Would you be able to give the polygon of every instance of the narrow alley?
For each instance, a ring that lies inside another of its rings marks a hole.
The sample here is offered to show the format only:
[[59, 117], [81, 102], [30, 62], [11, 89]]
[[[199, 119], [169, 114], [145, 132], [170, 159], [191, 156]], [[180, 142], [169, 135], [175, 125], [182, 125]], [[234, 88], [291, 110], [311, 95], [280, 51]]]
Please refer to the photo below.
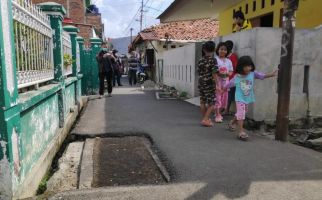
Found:
[[115, 88], [113, 96], [100, 99], [91, 97], [86, 109], [72, 133], [79, 137], [104, 137], [147, 136], [153, 141], [153, 146], [171, 177], [170, 183], [147, 185], [130, 185], [115, 187], [107, 187], [66, 192], [55, 195], [52, 199], [143, 199], [151, 200], [156, 199], [169, 199], [173, 200], [180, 199], [194, 200], [227, 199], [259, 199], [264, 200], [281, 199], [320, 199], [322, 194], [319, 188], [322, 183], [322, 155], [312, 150], [290, 144], [285, 144], [252, 134], [250, 141], [246, 143], [236, 139], [235, 134], [227, 130], [227, 121], [212, 128], [206, 128], [199, 125], [200, 116], [198, 107], [181, 100], [156, 100], [155, 91], [143, 91], [138, 87], [126, 87]]

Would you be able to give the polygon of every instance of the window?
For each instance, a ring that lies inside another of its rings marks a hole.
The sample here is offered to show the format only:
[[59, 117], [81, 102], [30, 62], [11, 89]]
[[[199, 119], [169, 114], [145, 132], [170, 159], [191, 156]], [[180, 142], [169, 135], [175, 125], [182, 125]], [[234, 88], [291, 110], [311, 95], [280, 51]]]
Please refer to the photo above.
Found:
[[242, 7], [239, 7], [239, 11], [242, 11]]
[[245, 10], [245, 14], [248, 14], [248, 4], [246, 4]]
[[274, 5], [275, 4], [275, 0], [271, 0], [271, 5]]
[[265, 8], [265, 0], [262, 0], [262, 7], [261, 5], [262, 9]]
[[253, 1], [253, 11], [256, 11], [256, 1]]

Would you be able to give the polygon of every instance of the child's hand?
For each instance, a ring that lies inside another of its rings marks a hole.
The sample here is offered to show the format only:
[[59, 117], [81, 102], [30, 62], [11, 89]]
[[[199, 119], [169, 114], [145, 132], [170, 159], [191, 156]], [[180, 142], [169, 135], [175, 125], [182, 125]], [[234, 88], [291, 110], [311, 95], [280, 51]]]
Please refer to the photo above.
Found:
[[279, 69], [274, 70], [272, 73], [273, 78], [274, 77], [278, 75]]

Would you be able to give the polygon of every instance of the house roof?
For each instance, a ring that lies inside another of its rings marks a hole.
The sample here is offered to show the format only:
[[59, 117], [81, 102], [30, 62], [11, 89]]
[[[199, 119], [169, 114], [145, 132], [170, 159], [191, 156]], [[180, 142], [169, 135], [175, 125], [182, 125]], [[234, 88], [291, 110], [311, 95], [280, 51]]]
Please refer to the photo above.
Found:
[[214, 38], [218, 36], [219, 30], [219, 21], [215, 19], [206, 18], [204, 19], [189, 20], [181, 21], [176, 21], [164, 23], [150, 27], [141, 31], [134, 41], [136, 43], [141, 40], [158, 40], [158, 41], [166, 39], [166, 35], [168, 35], [170, 40], [185, 41], [202, 41]]

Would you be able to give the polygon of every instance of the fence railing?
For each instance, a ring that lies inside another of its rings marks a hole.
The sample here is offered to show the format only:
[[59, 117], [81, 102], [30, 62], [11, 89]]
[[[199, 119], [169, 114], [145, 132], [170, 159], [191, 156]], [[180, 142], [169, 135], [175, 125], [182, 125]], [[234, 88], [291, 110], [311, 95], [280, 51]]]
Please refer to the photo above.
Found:
[[47, 15], [43, 13], [34, 5], [30, 1], [24, 0], [12, 0], [12, 4], [14, 29], [14, 34], [16, 57], [17, 66], [18, 88], [26, 87], [48, 81], [54, 79], [53, 53], [52, 48], [53, 44], [52, 37], [52, 30], [50, 25], [50, 21]]
[[70, 38], [70, 36], [67, 31], [63, 31], [63, 37], [62, 35], [63, 41], [63, 45], [64, 63], [64, 75], [67, 76], [71, 74], [72, 74], [72, 46]]

